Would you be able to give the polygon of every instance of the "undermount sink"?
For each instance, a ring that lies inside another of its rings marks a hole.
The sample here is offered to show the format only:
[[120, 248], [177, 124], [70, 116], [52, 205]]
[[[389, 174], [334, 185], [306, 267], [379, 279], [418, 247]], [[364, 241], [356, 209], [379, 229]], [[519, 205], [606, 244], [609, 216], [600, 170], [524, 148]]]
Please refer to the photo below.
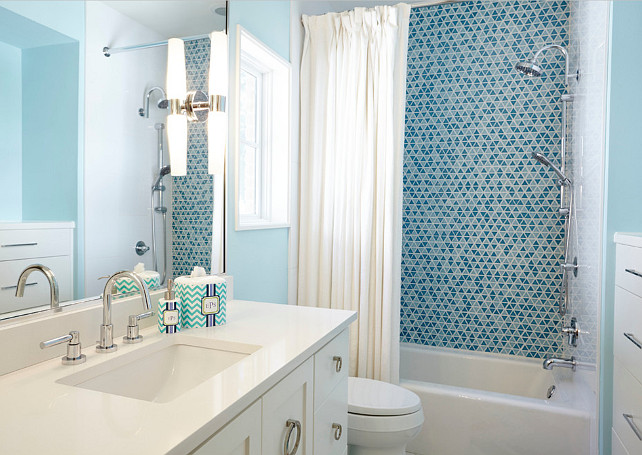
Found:
[[63, 378], [56, 382], [68, 385], [147, 401], [162, 403], [168, 402], [225, 370], [261, 348], [260, 346], [204, 339], [177, 334], [161, 340], [82, 371]]

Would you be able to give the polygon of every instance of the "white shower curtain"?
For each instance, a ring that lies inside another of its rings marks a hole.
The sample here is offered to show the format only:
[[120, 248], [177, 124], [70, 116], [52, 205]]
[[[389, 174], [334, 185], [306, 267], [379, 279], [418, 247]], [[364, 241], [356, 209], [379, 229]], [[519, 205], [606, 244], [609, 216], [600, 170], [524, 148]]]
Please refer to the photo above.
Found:
[[303, 305], [359, 311], [358, 323], [351, 326], [350, 375], [397, 383], [399, 373], [399, 333], [401, 250], [402, 168], [409, 5], [400, 4], [317, 16], [303, 16], [305, 36], [301, 70], [301, 164], [298, 302]]

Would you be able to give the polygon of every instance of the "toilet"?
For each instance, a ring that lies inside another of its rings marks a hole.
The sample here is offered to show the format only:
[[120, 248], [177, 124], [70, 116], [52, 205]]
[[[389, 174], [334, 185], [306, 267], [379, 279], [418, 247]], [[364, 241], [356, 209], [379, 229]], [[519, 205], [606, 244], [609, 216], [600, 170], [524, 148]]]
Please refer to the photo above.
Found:
[[414, 393], [399, 386], [379, 381], [369, 379], [348, 377], [348, 455], [405, 455], [405, 449], [408, 442], [417, 436], [423, 425], [424, 419], [420, 398]]

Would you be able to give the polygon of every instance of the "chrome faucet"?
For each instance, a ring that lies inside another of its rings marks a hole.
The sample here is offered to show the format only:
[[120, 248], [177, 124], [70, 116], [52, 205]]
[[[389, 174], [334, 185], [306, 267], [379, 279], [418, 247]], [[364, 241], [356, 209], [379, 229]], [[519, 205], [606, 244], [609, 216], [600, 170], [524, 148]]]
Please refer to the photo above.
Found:
[[148, 312], [151, 308], [151, 301], [147, 285], [144, 282], [136, 273], [128, 271], [120, 271], [111, 276], [106, 283], [103, 294], [103, 322], [100, 328], [100, 339], [96, 347], [97, 353], [108, 353], [116, 350], [117, 346], [113, 341], [113, 326], [111, 320], [111, 313], [112, 291], [116, 281], [122, 278], [128, 278], [132, 280], [138, 288], [141, 294], [144, 309]]
[[46, 266], [39, 264], [32, 264], [23, 270], [19, 277], [15, 294], [16, 297], [23, 297], [25, 288], [27, 285], [26, 281], [31, 273], [35, 271], [39, 271], [43, 273], [49, 282], [50, 292], [50, 307], [55, 311], [60, 311], [59, 300], [59, 289], [57, 281], [52, 270]]
[[543, 368], [547, 370], [551, 370], [555, 367], [559, 367], [570, 368], [574, 371], [576, 370], [577, 363], [574, 357], [569, 358], [571, 359], [551, 358], [543, 360]]

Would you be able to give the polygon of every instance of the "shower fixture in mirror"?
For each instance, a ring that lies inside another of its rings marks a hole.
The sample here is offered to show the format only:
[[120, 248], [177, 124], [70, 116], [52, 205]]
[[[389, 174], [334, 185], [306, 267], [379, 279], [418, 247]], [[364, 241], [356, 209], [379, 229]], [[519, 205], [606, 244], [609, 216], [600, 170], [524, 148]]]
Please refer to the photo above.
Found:
[[0, 98], [15, 108], [0, 112], [0, 161], [5, 171], [0, 184], [0, 319], [37, 311], [48, 311], [50, 286], [43, 274], [32, 274], [27, 281], [22, 299], [14, 296], [21, 270], [37, 262], [51, 269], [58, 283], [61, 307], [83, 299], [94, 298], [102, 294], [106, 277], [120, 270], [131, 270], [136, 266], [150, 276], [158, 271], [160, 283], [172, 274], [171, 233], [173, 179], [169, 175], [167, 140], [167, 105], [163, 105], [166, 86], [167, 48], [154, 47], [108, 59], [101, 53], [104, 46], [116, 48], [226, 30], [226, 1], [36, 1], [0, 1]]

